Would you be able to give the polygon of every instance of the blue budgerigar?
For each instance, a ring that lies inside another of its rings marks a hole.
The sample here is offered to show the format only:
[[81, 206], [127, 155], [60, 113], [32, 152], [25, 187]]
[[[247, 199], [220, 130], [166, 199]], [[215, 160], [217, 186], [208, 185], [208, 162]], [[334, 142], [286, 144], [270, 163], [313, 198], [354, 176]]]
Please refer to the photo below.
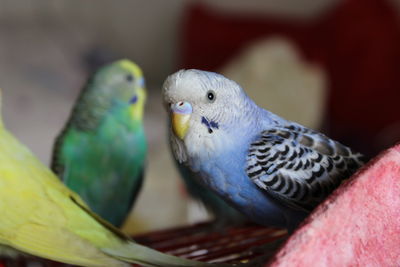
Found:
[[203, 204], [207, 211], [211, 213], [214, 218], [214, 223], [212, 226], [217, 228], [222, 227], [229, 225], [235, 225], [240, 224], [246, 221], [246, 220], [242, 213], [241, 213], [230, 205], [222, 198], [217, 194], [210, 189], [205, 186], [201, 183], [201, 179], [199, 173], [194, 172], [187, 166], [177, 161], [176, 163], [179, 172], [184, 182], [187, 191], [191, 197]]
[[363, 164], [363, 155], [315, 131], [280, 117], [259, 107], [249, 98], [238, 84], [216, 73], [194, 70], [181, 70], [167, 78], [163, 86], [164, 100], [171, 111], [171, 143], [176, 160], [190, 167], [192, 171], [197, 172], [201, 182], [243, 213], [250, 219], [262, 225], [283, 227], [293, 230], [309, 213], [312, 209], [326, 198], [330, 193]]

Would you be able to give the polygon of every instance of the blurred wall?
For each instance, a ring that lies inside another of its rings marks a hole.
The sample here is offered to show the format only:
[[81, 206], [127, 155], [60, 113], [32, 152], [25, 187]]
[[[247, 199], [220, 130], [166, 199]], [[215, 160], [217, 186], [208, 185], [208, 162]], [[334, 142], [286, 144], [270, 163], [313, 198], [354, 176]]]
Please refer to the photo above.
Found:
[[[13, 27], [38, 27], [46, 29], [60, 29], [69, 38], [58, 45], [60, 50], [67, 45], [82, 46], [101, 45], [117, 52], [122, 56], [128, 56], [135, 59], [144, 69], [149, 81], [161, 81], [174, 69], [178, 53], [179, 31], [179, 24], [185, 4], [195, 0], [135, 0], [116, 0], [112, 1], [102, 0], [91, 1], [73, 0], [28, 0], [22, 1], [0, 0], [0, 24], [5, 25], [13, 25]], [[326, 0], [322, 1], [306, 0], [251, 0], [247, 1], [237, 0], [224, 0], [220, 1], [200, 0], [206, 3], [226, 10], [246, 12], [255, 11], [279, 15], [296, 16], [311, 16], [328, 7], [339, 0]], [[49, 34], [46, 38], [52, 38]]]
[[70, 0], [28, 0], [24, 1], [0, 0], [0, 24], [12, 24], [16, 27], [38, 27], [48, 29], [59, 29], [70, 38], [59, 44], [61, 49], [67, 45], [84, 46], [101, 45], [117, 52], [122, 56], [128, 56], [135, 59], [145, 70], [150, 80], [161, 80], [174, 64], [175, 53], [177, 26], [183, 6], [184, 0], [165, 1], [155, 0], [138, 1], [122, 0], [111, 1], [101, 0], [92, 1]]

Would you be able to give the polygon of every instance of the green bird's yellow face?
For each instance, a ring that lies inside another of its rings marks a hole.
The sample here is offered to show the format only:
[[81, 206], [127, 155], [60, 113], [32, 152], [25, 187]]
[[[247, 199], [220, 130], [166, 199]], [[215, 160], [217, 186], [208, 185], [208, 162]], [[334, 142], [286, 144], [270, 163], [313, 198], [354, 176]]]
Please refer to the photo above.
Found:
[[146, 94], [145, 83], [142, 71], [136, 64], [129, 60], [124, 59], [115, 62], [103, 68], [97, 73], [94, 81], [98, 86], [95, 87], [101, 87], [101, 93], [97, 95], [101, 97], [105, 96], [105, 99], [111, 99], [115, 102], [129, 104], [129, 113], [134, 120], [141, 120], [143, 116], [145, 101], [146, 103]]

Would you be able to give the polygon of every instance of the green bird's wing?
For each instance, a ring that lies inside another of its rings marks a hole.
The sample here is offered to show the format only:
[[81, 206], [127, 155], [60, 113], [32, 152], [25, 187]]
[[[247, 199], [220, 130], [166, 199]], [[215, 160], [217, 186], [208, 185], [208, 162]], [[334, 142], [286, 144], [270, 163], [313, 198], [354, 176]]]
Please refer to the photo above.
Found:
[[90, 91], [93, 90], [92, 84], [94, 80], [90, 79], [85, 86], [78, 97], [73, 108], [69, 118], [61, 133], [57, 137], [53, 146], [53, 150], [51, 162], [51, 168], [60, 178], [63, 177], [64, 169], [65, 167], [63, 162], [60, 158], [61, 148], [70, 129], [75, 129], [83, 132], [94, 133], [99, 127], [103, 119], [106, 115], [112, 104], [108, 98], [94, 97]]

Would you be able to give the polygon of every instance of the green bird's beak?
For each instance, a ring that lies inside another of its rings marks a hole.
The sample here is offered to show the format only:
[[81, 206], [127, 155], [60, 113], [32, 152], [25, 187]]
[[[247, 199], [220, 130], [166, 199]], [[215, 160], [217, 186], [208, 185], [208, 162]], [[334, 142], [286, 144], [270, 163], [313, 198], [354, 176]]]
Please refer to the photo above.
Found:
[[189, 128], [189, 122], [192, 112], [192, 106], [187, 102], [182, 102], [182, 101], [177, 103], [171, 107], [172, 114], [171, 115], [171, 119], [172, 129], [174, 133], [179, 139], [183, 140], [186, 135]]

